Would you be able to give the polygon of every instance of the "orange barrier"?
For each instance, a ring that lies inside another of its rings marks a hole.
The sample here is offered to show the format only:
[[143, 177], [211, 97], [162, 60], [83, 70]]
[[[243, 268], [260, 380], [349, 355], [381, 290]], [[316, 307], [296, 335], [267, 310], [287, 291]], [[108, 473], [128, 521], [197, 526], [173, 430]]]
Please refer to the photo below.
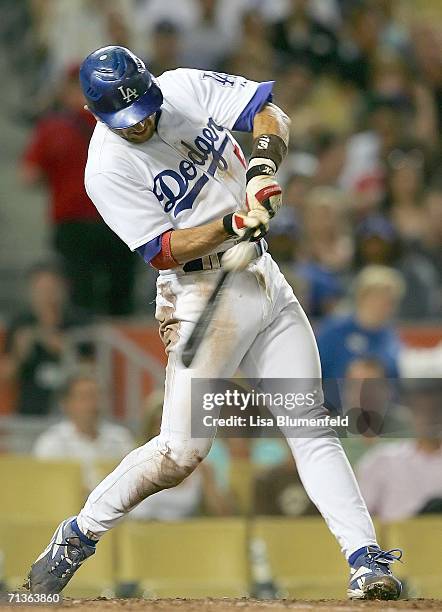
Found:
[[[163, 345], [159, 337], [156, 322], [150, 323], [116, 323], [116, 329], [125, 335], [141, 348], [150, 354], [161, 364], [167, 363]], [[404, 343], [413, 347], [430, 347], [442, 342], [442, 327], [434, 324], [426, 325], [402, 325], [399, 329], [400, 335]], [[124, 392], [126, 384], [126, 377], [123, 357], [116, 355], [114, 359], [115, 401], [115, 416], [122, 416], [124, 412]], [[11, 414], [14, 410], [16, 391], [15, 385], [2, 381], [0, 372], [0, 414]], [[153, 379], [146, 375], [143, 379], [143, 390], [146, 395], [153, 390], [154, 384]], [[5, 329], [0, 326], [0, 350], [4, 349]]]

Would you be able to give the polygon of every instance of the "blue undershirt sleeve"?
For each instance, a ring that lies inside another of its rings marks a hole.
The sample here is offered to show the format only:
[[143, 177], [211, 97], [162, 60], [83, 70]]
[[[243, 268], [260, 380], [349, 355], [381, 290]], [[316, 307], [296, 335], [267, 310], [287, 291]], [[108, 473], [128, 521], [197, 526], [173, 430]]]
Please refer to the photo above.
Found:
[[253, 121], [255, 116], [262, 108], [265, 104], [272, 101], [273, 97], [273, 91], [274, 81], [270, 81], [268, 82], [264, 82], [259, 84], [254, 95], [237, 119], [233, 127], [233, 131], [252, 132], [253, 128]]
[[140, 246], [135, 249], [137, 253], [139, 253], [146, 263], [150, 263], [154, 257], [160, 253], [162, 246], [161, 242], [162, 240], [162, 235], [157, 237]]

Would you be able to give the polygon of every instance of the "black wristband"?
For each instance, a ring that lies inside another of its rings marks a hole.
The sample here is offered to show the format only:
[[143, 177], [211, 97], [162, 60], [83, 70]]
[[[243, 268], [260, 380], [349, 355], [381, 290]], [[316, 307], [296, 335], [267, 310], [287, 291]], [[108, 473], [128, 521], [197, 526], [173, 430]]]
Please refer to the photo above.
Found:
[[264, 175], [269, 176], [274, 176], [274, 169], [270, 165], [264, 164], [258, 164], [248, 169], [246, 173], [246, 181], [247, 183], [256, 176], [260, 176]]
[[263, 134], [254, 140], [251, 158], [266, 158], [272, 160], [276, 166], [277, 169], [287, 154], [287, 146], [284, 141], [280, 136], [273, 134]]
[[231, 213], [224, 216], [222, 222], [223, 220], [223, 225], [224, 229], [229, 236], [236, 236], [236, 232], [233, 229], [233, 222], [232, 224], [233, 217], [233, 213]]

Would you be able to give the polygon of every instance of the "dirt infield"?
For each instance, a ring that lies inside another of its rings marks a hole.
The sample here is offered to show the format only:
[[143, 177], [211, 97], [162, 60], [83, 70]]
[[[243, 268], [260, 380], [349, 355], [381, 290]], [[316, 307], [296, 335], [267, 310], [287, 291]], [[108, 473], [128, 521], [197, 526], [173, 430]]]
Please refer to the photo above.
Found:
[[[162, 599], [156, 600], [134, 599], [67, 599], [59, 606], [53, 606], [32, 605], [40, 612], [54, 612], [58, 610], [69, 610], [73, 612], [77, 609], [81, 612], [110, 612], [122, 609], [126, 612], [251, 612], [259, 611], [278, 612], [287, 612], [293, 610], [299, 612], [308, 612], [318, 609], [334, 612], [382, 611], [387, 612], [391, 610], [416, 610], [423, 611], [442, 610], [442, 600], [422, 599], [414, 599], [391, 602], [376, 601], [368, 602], [353, 602], [346, 600], [317, 600], [313, 601], [297, 600], [259, 601], [248, 599], [204, 599], [200, 600], [178, 599]], [[22, 605], [0, 605], [0, 612], [17, 610]]]

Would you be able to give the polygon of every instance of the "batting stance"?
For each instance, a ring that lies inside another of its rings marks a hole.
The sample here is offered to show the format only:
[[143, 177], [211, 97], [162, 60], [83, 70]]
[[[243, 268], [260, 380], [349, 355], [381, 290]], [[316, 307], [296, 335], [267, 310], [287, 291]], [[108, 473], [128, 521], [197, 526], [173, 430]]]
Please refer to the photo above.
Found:
[[[159, 436], [129, 454], [109, 476], [92, 492], [77, 517], [68, 518], [59, 525], [49, 545], [31, 567], [28, 584], [33, 593], [59, 593], [82, 563], [95, 552], [97, 542], [143, 499], [163, 489], [177, 485], [195, 469], [210, 449], [211, 439], [192, 439], [190, 432], [190, 384], [192, 377], [231, 377], [239, 367], [249, 378], [321, 379], [320, 363], [314, 336], [304, 312], [271, 256], [263, 239], [271, 218], [281, 206], [281, 190], [275, 175], [288, 150], [289, 118], [272, 101], [273, 82], [256, 83], [239, 76], [188, 69], [172, 70], [154, 79], [141, 60], [124, 48], [112, 45], [93, 52], [81, 64], [80, 79], [89, 109], [98, 121], [91, 141], [85, 176], [86, 191], [109, 226], [128, 246], [158, 270], [156, 314], [168, 355], [162, 423]], [[374, 528], [351, 469], [338, 439], [332, 435], [317, 435], [311, 438], [288, 438], [304, 487], [337, 539], [350, 565], [349, 597], [397, 599], [402, 589], [388, 565], [401, 556], [400, 550], [383, 551], [378, 546]], [[235, 270], [210, 329], [190, 369], [184, 367], [179, 355], [217, 280], [222, 263]], [[253, 152], [247, 164], [232, 131], [253, 133]], [[251, 228], [254, 236], [246, 258], [236, 242]], [[309, 414], [325, 415], [320, 393], [316, 393], [317, 401]]]

